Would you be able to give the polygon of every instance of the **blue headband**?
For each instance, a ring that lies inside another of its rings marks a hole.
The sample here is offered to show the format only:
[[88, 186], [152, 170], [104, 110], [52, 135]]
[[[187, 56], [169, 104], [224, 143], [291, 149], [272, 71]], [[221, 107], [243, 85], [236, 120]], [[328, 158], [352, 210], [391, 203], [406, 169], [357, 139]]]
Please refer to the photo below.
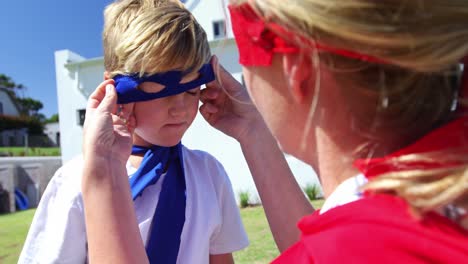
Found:
[[[116, 75], [113, 79], [115, 80], [115, 84], [118, 96], [118, 104], [124, 104], [128, 103], [146, 101], [164, 97], [166, 97], [182, 93], [215, 80], [215, 76], [211, 64], [204, 64], [199, 71], [199, 77], [192, 81], [185, 83], [180, 83], [183, 77], [184, 72], [180, 71], [172, 71], [146, 76], [139, 77], [139, 74], [125, 75]], [[165, 86], [163, 90], [155, 93], [148, 93], [136, 88], [143, 82], [154, 82]]]

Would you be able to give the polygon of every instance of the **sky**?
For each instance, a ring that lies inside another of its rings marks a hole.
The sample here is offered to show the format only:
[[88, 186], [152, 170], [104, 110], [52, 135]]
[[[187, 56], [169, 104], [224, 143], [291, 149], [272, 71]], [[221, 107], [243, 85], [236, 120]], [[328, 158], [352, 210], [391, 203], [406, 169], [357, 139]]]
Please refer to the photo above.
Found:
[[23, 95], [41, 101], [45, 107], [39, 112], [48, 117], [58, 112], [57, 103], [54, 52], [60, 50], [68, 49], [86, 58], [103, 57], [101, 38], [103, 23], [103, 11], [105, 6], [113, 0], [79, 0], [75, 1], [65, 0], [45, 0], [41, 1], [25, 0], [15, 0], [13, 1], [3, 1], [0, 5], [0, 73], [7, 75], [17, 84], [22, 84], [27, 87]]

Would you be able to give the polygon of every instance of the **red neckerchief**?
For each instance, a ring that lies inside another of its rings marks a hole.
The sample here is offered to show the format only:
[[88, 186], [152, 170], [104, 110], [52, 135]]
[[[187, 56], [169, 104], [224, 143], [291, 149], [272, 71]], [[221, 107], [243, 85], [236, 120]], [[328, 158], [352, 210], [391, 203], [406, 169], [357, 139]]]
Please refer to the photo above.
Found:
[[387, 156], [379, 158], [359, 159], [354, 162], [354, 166], [360, 170], [368, 179], [385, 173], [419, 169], [438, 169], [454, 167], [463, 165], [463, 162], [454, 160], [452, 161], [433, 159], [427, 159], [412, 161], [406, 161], [396, 160], [400, 157], [411, 154], [424, 154], [435, 153], [449, 149], [453, 152], [468, 155], [468, 116], [464, 116], [431, 132], [413, 144]]
[[[368, 179], [385, 173], [419, 169], [440, 169], [460, 166], [467, 163], [461, 160], [449, 159], [426, 159], [414, 161], [406, 161], [396, 160], [400, 157], [412, 154], [427, 154], [441, 152], [448, 149], [452, 153], [457, 154], [461, 154], [468, 158], [468, 116], [466, 113], [468, 108], [460, 105], [458, 112], [461, 117], [431, 132], [409, 146], [402, 149], [387, 156], [379, 158], [359, 159], [354, 162], [354, 166], [360, 170]], [[460, 91], [460, 98], [468, 98], [468, 56], [461, 60], [464, 66], [464, 69]]]
[[288, 40], [298, 39], [308, 47], [335, 54], [364, 61], [383, 63], [383, 60], [367, 55], [352, 51], [332, 47], [319, 43], [314, 42], [304, 37], [299, 36], [295, 33], [289, 31], [277, 24], [263, 21], [249, 4], [245, 3], [237, 6], [229, 5], [229, 10], [231, 15], [232, 27], [240, 54], [239, 63], [245, 66], [267, 66], [271, 65], [272, 60], [274, 53], [299, 53], [300, 49]]

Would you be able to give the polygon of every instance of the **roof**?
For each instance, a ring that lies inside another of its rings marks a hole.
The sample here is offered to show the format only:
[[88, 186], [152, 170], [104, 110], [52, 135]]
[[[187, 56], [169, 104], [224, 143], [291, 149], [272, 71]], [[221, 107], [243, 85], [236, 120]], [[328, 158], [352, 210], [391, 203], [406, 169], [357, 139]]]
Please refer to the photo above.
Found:
[[15, 98], [12, 97], [10, 93], [11, 89], [6, 88], [2, 86], [0, 86], [0, 92], [5, 92], [10, 99], [12, 103], [15, 107], [18, 113], [19, 116], [20, 113], [20, 108], [15, 99]]

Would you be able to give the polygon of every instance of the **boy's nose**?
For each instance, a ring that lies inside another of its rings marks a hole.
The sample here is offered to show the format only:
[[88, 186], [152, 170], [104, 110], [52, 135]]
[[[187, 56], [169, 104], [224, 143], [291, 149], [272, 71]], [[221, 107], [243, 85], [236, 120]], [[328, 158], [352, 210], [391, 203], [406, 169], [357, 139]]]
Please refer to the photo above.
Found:
[[174, 117], [178, 117], [183, 116], [186, 114], [186, 107], [184, 93], [182, 93], [172, 96], [171, 97], [171, 106], [169, 110], [169, 114]]

